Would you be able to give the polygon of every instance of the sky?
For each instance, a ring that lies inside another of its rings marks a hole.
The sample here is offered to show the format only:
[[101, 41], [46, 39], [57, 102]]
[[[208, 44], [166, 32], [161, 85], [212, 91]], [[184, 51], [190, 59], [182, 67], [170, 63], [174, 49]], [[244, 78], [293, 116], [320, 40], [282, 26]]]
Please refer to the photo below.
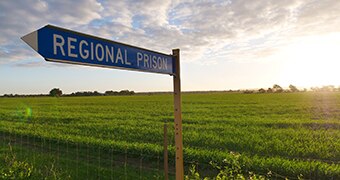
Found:
[[0, 94], [46, 94], [53, 88], [58, 87], [65, 93], [70, 93], [78, 91], [100, 91], [129, 89], [137, 92], [160, 91], [173, 91], [172, 77], [168, 75], [112, 69], [47, 62], [19, 38], [46, 25], [50, 24], [120, 42], [168, 54], [174, 49], [179, 48], [181, 52], [181, 82], [183, 91], [246, 89], [267, 88], [277, 84], [285, 88], [292, 84], [300, 88], [328, 85], [340, 86], [340, 0], [209, 0], [205, 1], [197, 0], [157, 0], [134, 1], [74, 0], [70, 1], [56, 0], [1, 0], [0, 5]]

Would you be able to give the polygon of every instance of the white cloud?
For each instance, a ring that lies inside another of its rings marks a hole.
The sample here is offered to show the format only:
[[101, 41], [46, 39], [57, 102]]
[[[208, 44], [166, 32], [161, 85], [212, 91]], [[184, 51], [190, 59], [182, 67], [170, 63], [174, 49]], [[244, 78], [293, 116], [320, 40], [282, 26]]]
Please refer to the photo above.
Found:
[[49, 23], [69, 27], [74, 27], [88, 23], [95, 19], [97, 19], [101, 17], [99, 13], [102, 9], [101, 4], [93, 0], [89, 0], [83, 1], [79, 0], [75, 1], [56, 1], [50, 0], [46, 1], [36, 0], [17, 0], [15, 1], [0, 1], [0, 57], [0, 63], [4, 63], [8, 61], [13, 61], [28, 58], [35, 56], [33, 52], [28, 49], [20, 39], [24, 35], [41, 27]]
[[0, 51], [1, 61], [19, 59], [34, 55], [19, 41], [19, 37], [42, 26], [47, 23], [51, 23], [84, 32], [111, 39], [167, 53], [173, 48], [181, 48], [183, 61], [193, 61], [216, 62], [224, 60], [243, 61], [266, 60], [282, 48], [302, 36], [326, 34], [340, 31], [340, 1], [336, 0], [312, 1], [296, 0], [275, 0], [251, 1], [247, 0], [211, 1], [181, 1], [177, 0], [169, 1], [157, 1], [153, 0], [141, 1], [98, 1], [93, 0], [81, 1], [4, 1], [0, 2]]

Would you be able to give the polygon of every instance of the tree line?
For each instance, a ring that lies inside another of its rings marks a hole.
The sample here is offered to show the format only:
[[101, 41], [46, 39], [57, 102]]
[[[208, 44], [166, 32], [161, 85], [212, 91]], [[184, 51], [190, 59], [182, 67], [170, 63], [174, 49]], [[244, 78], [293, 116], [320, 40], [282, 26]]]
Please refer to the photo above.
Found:
[[[66, 94], [63, 96], [112, 96], [129, 95], [133, 95], [136, 93], [133, 91], [128, 90], [114, 91], [110, 90], [108, 91], [103, 92], [105, 93], [101, 93], [97, 91], [87, 91], [75, 92], [70, 94]], [[54, 96], [55, 95], [50, 93], [50, 96]]]
[[300, 89], [299, 89], [295, 86], [291, 84], [289, 85], [288, 89], [285, 89], [280, 86], [281, 85], [275, 84], [273, 86], [266, 89], [265, 88], [261, 88], [257, 90], [244, 90], [241, 92], [246, 93], [279, 93], [298, 92], [305, 92], [309, 91], [314, 92], [340, 92], [340, 85], [337, 89], [334, 85], [323, 86], [321, 87], [311, 87], [308, 91], [306, 88]]
[[101, 93], [97, 91], [84, 91], [74, 92], [70, 94], [63, 94], [62, 90], [59, 88], [54, 88], [50, 90], [48, 94], [42, 94], [28, 95], [10, 94], [5, 94], [1, 97], [37, 97], [50, 96], [54, 97], [67, 96], [71, 97], [80, 96], [114, 96], [129, 95], [133, 95], [136, 93], [133, 91], [128, 90], [114, 91], [110, 90], [103, 93]]
[[[1, 96], [0, 97], [39, 97], [50, 96], [54, 97], [67, 96], [73, 97], [78, 96], [113, 96], [128, 95], [132, 95], [137, 94], [133, 91], [127, 90], [116, 91], [110, 90], [103, 93], [96, 91], [82, 91], [74, 92], [70, 94], [63, 94], [62, 90], [59, 88], [54, 88], [50, 90], [48, 94], [37, 94], [29, 95], [9, 94], [5, 94]], [[267, 88], [262, 88], [255, 90], [237, 90], [221, 91], [224, 92], [239, 92], [248, 94], [255, 93], [278, 93], [299, 92], [305, 92], [309, 91], [316, 92], [340, 92], [340, 85], [338, 88], [333, 85], [324, 86], [320, 87], [311, 87], [311, 88], [307, 90], [306, 88], [302, 89], [299, 89], [295, 86], [291, 84], [287, 89], [282, 88], [279, 84], [275, 84], [271, 87]], [[152, 94], [165, 93], [163, 92], [152, 92], [148, 93], [145, 94]], [[205, 91], [208, 92], [220, 92], [218, 91]], [[205, 93], [202, 91], [196, 91], [200, 93]], [[189, 93], [195, 93], [195, 91], [193, 91]], [[168, 93], [172, 93], [170, 92], [165, 92]], [[146, 93], [142, 93], [140, 94], [144, 94]]]
[[[290, 86], [289, 84], [289, 89], [285, 89], [280, 86], [281, 85], [275, 84], [274, 83], [273, 87], [266, 89], [261, 88], [257, 90], [260, 93], [275, 93], [290, 92], [300, 92], [300, 90], [295, 86], [291, 84]], [[308, 91], [305, 89], [303, 90], [301, 91]]]

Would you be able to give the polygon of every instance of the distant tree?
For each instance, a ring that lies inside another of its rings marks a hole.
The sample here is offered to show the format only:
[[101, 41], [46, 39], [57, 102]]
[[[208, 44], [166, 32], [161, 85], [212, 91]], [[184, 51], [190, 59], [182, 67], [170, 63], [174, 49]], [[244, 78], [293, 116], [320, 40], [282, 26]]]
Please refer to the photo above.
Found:
[[321, 89], [321, 91], [330, 92], [336, 91], [334, 90], [336, 89], [334, 85], [326, 85], [328, 86], [323, 86]]
[[83, 91], [81, 92], [76, 92], [69, 95], [72, 96], [99, 96], [103, 95], [103, 94], [97, 91], [92, 91], [94, 92], [88, 91]]
[[274, 84], [273, 87], [273, 91], [279, 93], [283, 92], [283, 88], [277, 84]]
[[266, 90], [262, 88], [261, 88], [257, 91], [260, 93], [266, 93]]
[[251, 94], [255, 92], [251, 90], [244, 90], [243, 93], [247, 94]]
[[111, 91], [105, 91], [105, 95], [107, 96], [114, 95], [118, 95], [119, 92], [110, 90]]
[[272, 93], [273, 91], [273, 89], [272, 88], [268, 88], [267, 91], [267, 93]]
[[133, 91], [125, 90], [121, 90], [119, 93], [119, 95], [132, 95], [136, 93]]
[[291, 92], [299, 92], [299, 91], [296, 86], [295, 86], [291, 84], [290, 86], [289, 84], [289, 88]]
[[5, 94], [4, 97], [14, 97], [14, 95], [12, 94]]
[[317, 92], [321, 90], [317, 87], [311, 87], [310, 89], [312, 90], [310, 91]]
[[49, 93], [49, 95], [54, 97], [58, 97], [62, 95], [62, 91], [58, 88], [53, 88]]
[[98, 96], [103, 95], [97, 91], [94, 91], [92, 94], [92, 96]]

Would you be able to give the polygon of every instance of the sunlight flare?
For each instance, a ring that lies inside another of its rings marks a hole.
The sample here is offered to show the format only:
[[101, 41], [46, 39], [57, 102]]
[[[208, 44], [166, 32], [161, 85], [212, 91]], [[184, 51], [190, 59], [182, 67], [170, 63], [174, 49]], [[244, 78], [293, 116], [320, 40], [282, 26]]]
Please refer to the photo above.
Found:
[[336, 85], [340, 85], [340, 72], [338, 69], [340, 65], [340, 32], [335, 34], [321, 36], [305, 37], [300, 39], [289, 45], [281, 51], [281, 56], [285, 59], [283, 67], [282, 77], [282, 82], [288, 84], [292, 83], [297, 84], [300, 86], [309, 87], [309, 86]]

